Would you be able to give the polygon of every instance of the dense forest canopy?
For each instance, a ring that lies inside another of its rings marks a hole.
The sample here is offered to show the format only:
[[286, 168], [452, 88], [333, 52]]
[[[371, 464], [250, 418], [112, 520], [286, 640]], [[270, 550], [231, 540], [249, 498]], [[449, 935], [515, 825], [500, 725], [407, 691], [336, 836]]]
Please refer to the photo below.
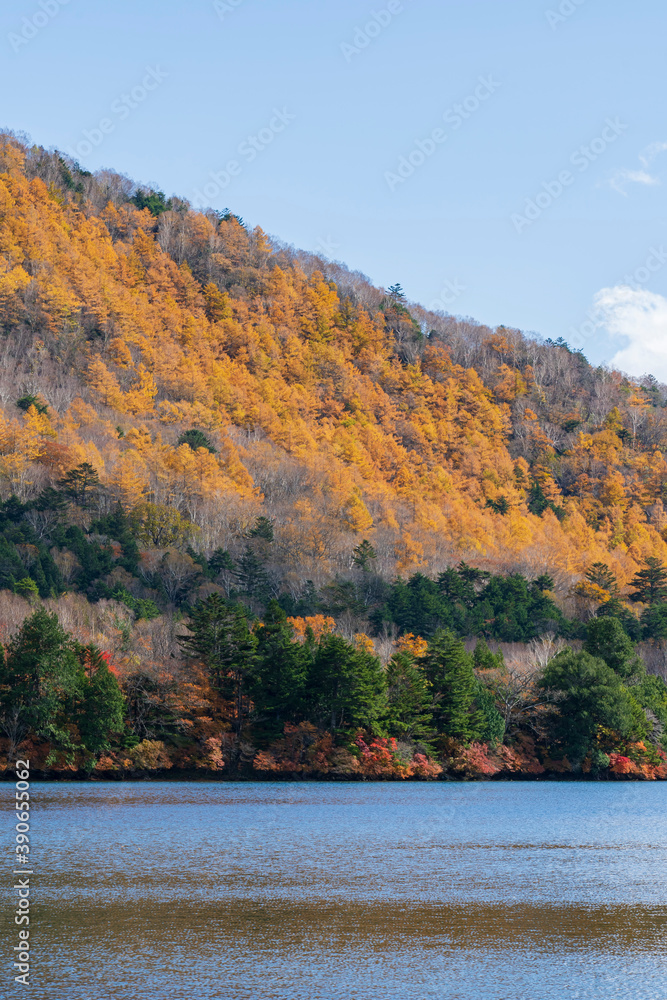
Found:
[[[15, 648], [33, 606], [58, 617], [37, 622], [57, 653], [56, 730], [35, 723], [25, 731], [100, 753], [106, 738], [90, 731], [91, 684], [110, 697], [108, 734], [123, 714], [136, 742], [181, 741], [189, 718], [201, 743], [219, 737], [191, 721], [199, 698], [204, 718], [225, 718], [238, 757], [246, 723], [263, 754], [282, 724], [325, 732], [359, 730], [386, 741], [408, 733], [425, 761], [449, 740], [509, 746], [513, 737], [549, 740], [579, 762], [661, 735], [662, 694], [644, 674], [665, 668], [661, 642], [667, 634], [667, 462], [667, 389], [648, 374], [635, 378], [591, 364], [562, 340], [544, 342], [503, 326], [494, 329], [409, 302], [399, 283], [383, 290], [343, 265], [287, 246], [230, 212], [204, 211], [108, 170], [91, 174], [67, 157], [6, 132], [0, 136], [0, 620], [6, 682], [26, 668]], [[507, 708], [507, 678], [524, 654], [506, 649], [498, 661], [472, 660], [471, 638], [502, 644], [550, 644], [553, 655], [524, 691], [531, 725]], [[211, 601], [246, 657], [218, 661], [186, 638]], [[604, 710], [595, 723], [578, 702], [567, 717], [581, 719], [582, 738], [534, 719], [570, 695], [580, 673]], [[591, 622], [605, 619], [630, 646], [644, 643], [642, 667], [623, 672], [609, 650], [591, 649]], [[296, 703], [276, 709], [283, 698], [265, 664], [282, 661]], [[175, 708], [172, 695], [187, 676], [194, 704]], [[458, 663], [456, 680], [443, 676], [444, 661]], [[114, 700], [117, 682], [123, 688], [123, 711]], [[110, 656], [118, 682], [98, 655]], [[195, 660], [207, 679], [192, 680]]]

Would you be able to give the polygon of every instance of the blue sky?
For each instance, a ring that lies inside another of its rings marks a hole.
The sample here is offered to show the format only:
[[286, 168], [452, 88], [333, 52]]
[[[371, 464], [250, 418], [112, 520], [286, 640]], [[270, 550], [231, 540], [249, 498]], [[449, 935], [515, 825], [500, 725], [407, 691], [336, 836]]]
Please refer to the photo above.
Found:
[[173, 0], [15, 0], [0, 11], [2, 126], [25, 131], [39, 144], [72, 150], [87, 169], [109, 167], [193, 200], [202, 196], [215, 208], [227, 207], [287, 242], [343, 260], [383, 286], [400, 281], [411, 299], [494, 325], [504, 324], [577, 343], [595, 364], [613, 359], [638, 376], [649, 369], [667, 380], [667, 117], [664, 111], [667, 11], [662, 0], [476, 0], [336, 0], [198, 0], [186, 3]]

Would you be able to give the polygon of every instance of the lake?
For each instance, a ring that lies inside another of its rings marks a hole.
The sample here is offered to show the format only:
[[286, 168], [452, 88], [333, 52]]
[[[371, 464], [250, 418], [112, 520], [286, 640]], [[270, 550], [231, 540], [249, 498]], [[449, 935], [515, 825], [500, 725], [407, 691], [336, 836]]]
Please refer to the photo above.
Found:
[[[34, 885], [31, 987], [10, 984], [10, 946], [6, 943], [0, 996], [24, 996], [36, 1000], [164, 1000], [198, 998], [241, 1000], [546, 1000], [566, 998], [593, 1000], [664, 1000], [667, 995], [667, 783], [184, 783], [159, 783], [34, 783], [31, 790]], [[13, 944], [13, 895], [3, 893], [3, 939]], [[7, 805], [14, 786], [3, 785], [5, 858], [9, 857], [12, 816]]]

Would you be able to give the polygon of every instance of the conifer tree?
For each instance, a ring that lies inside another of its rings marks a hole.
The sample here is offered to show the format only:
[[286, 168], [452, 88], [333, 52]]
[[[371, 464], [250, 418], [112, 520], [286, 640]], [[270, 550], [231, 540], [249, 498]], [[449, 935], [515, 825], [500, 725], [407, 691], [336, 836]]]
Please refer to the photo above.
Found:
[[264, 516], [257, 517], [254, 527], [249, 531], [249, 537], [254, 538], [258, 538], [271, 543], [274, 539], [274, 532], [272, 520]]
[[211, 443], [206, 435], [200, 429], [190, 429], [181, 434], [177, 441], [177, 445], [181, 445], [185, 444], [189, 446], [193, 452], [201, 448], [206, 449], [209, 453], [216, 454], [216, 449]]
[[629, 596], [632, 601], [645, 603], [651, 605], [667, 602], [667, 570], [657, 557], [647, 557], [646, 562], [646, 567], [638, 572], [631, 583], [635, 590]]
[[614, 596], [618, 591], [618, 584], [615, 576], [607, 564], [598, 561], [592, 564], [586, 571], [585, 576], [588, 581], [598, 586]]
[[484, 719], [475, 704], [478, 686], [473, 670], [473, 660], [467, 653], [462, 642], [449, 630], [442, 630], [436, 634], [430, 644], [424, 660], [424, 668], [433, 693], [433, 715], [438, 732], [466, 743], [480, 736], [484, 728]]
[[191, 634], [181, 638], [180, 642], [186, 654], [201, 660], [207, 668], [213, 685], [223, 696], [233, 699], [236, 732], [240, 735], [245, 709], [245, 683], [253, 668], [255, 656], [256, 640], [250, 629], [245, 609], [227, 602], [218, 594], [212, 594], [205, 600], [198, 602], [192, 612], [188, 626]]
[[417, 740], [427, 740], [434, 735], [432, 708], [432, 696], [424, 670], [419, 661], [407, 651], [394, 654], [387, 667], [386, 677], [388, 700], [386, 719], [390, 732]]
[[111, 735], [121, 733], [123, 726], [125, 701], [116, 680], [100, 650], [93, 643], [86, 646], [76, 646], [76, 654], [84, 673], [77, 721], [83, 745], [94, 754], [110, 748], [109, 739]]
[[280, 734], [285, 722], [296, 721], [303, 708], [309, 648], [295, 641], [292, 627], [287, 622], [287, 616], [276, 600], [271, 600], [268, 605], [264, 620], [254, 630], [257, 641], [256, 660], [249, 683], [249, 690], [255, 706], [255, 712], [258, 720], [255, 727], [268, 737], [275, 737]]
[[569, 648], [553, 658], [546, 668], [540, 682], [542, 688], [552, 692], [556, 699], [557, 709], [552, 713], [551, 722], [552, 737], [561, 751], [569, 756], [571, 764], [578, 766], [592, 747], [594, 737], [599, 727], [613, 730], [622, 740], [630, 736], [633, 725], [633, 700], [618, 674], [602, 660], [585, 651], [576, 654]]
[[26, 619], [18, 633], [9, 643], [0, 667], [0, 711], [3, 730], [14, 748], [30, 732], [66, 747], [72, 744], [65, 727], [67, 710], [80, 693], [81, 683], [81, 672], [68, 635], [58, 621], [57, 616], [40, 607]]
[[241, 593], [262, 603], [268, 600], [270, 585], [269, 577], [262, 560], [256, 551], [248, 544], [239, 560], [235, 571], [239, 584]]
[[64, 495], [68, 497], [72, 502], [83, 509], [87, 509], [93, 506], [101, 486], [98, 474], [94, 467], [89, 462], [85, 462], [70, 471], [60, 480], [59, 484]]
[[473, 655], [473, 662], [476, 670], [502, 670], [504, 666], [504, 659], [502, 651], [496, 653], [492, 653], [484, 639], [479, 639], [476, 645]]
[[364, 572], [368, 572], [371, 562], [377, 558], [375, 550], [372, 545], [368, 540], [364, 539], [359, 545], [354, 548], [353, 553], [353, 563]]
[[621, 677], [626, 678], [640, 671], [640, 662], [635, 654], [634, 646], [617, 618], [611, 617], [596, 617], [589, 620], [586, 627], [586, 639], [583, 648], [589, 654], [602, 660]]
[[370, 653], [357, 650], [338, 634], [327, 634], [322, 637], [315, 649], [309, 668], [307, 687], [311, 709], [311, 719], [318, 725], [329, 727], [332, 732], [342, 728], [360, 727], [367, 728], [380, 718], [386, 706], [386, 689], [385, 676], [379, 660]]

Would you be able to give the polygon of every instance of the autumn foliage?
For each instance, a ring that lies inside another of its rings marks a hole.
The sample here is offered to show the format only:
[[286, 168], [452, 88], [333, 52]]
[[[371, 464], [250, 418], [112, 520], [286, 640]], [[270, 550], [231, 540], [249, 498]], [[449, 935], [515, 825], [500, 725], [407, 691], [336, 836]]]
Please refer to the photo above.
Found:
[[[564, 735], [547, 721], [563, 691], [539, 688], [538, 667], [482, 650], [473, 663], [460, 643], [471, 636], [524, 645], [553, 631], [576, 643], [588, 642], [589, 619], [606, 616], [622, 624], [629, 642], [647, 641], [658, 669], [667, 632], [667, 460], [667, 390], [654, 379], [594, 368], [562, 341], [542, 343], [505, 327], [495, 329], [426, 310], [343, 266], [286, 246], [231, 213], [195, 212], [185, 200], [137, 197], [136, 184], [108, 170], [91, 176], [68, 158], [0, 134], [0, 641], [8, 647], [38, 603], [53, 611], [76, 642], [108, 651], [110, 673], [122, 692], [131, 739], [98, 757], [95, 769], [125, 773], [177, 768], [231, 773], [410, 778], [566, 774], [663, 777], [659, 730], [627, 720], [661, 702], [653, 688], [639, 705], [627, 676], [627, 699], [609, 682], [623, 720], [612, 741], [584, 749], [576, 761]], [[211, 597], [223, 603], [244, 635], [244, 660], [225, 661], [216, 674], [182, 648], [185, 622]], [[284, 658], [291, 680], [276, 694], [270, 670], [257, 672], [260, 655]], [[317, 705], [287, 698], [314, 670], [319, 663]], [[455, 647], [459, 673], [446, 678], [434, 660]], [[445, 712], [437, 682], [465, 707]], [[452, 716], [462, 724], [457, 736], [436, 731]], [[269, 621], [272, 600], [287, 618]], [[349, 686], [340, 699], [338, 668]], [[58, 766], [75, 767], [63, 749]]]

